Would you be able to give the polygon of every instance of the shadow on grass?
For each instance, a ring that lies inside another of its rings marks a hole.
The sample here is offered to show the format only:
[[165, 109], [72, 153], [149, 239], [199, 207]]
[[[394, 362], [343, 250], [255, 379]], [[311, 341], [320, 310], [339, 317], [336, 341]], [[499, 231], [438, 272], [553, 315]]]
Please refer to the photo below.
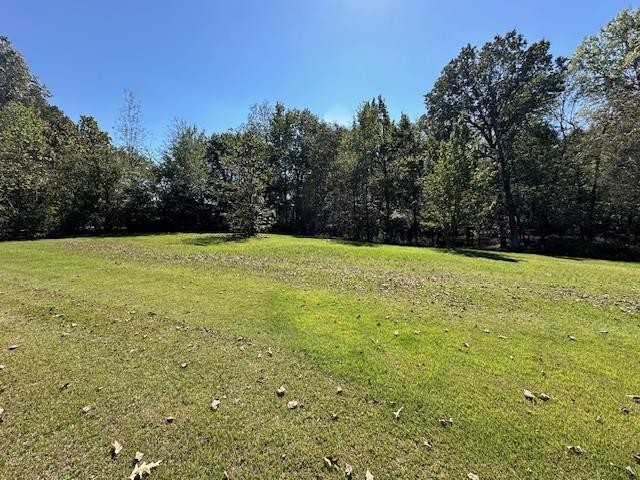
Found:
[[379, 247], [383, 245], [389, 245], [387, 244], [375, 243], [371, 242], [351, 240], [338, 238], [330, 238], [333, 242], [345, 245], [359, 247]]
[[245, 237], [241, 237], [228, 234], [213, 234], [211, 235], [198, 236], [194, 238], [183, 239], [180, 243], [187, 245], [201, 246], [205, 246], [218, 245], [228, 243], [243, 243], [249, 240]]
[[459, 250], [449, 250], [450, 253], [467, 257], [476, 258], [482, 258], [496, 261], [500, 261], [514, 263], [518, 263], [520, 260], [498, 252], [485, 250], [470, 250], [463, 249]]

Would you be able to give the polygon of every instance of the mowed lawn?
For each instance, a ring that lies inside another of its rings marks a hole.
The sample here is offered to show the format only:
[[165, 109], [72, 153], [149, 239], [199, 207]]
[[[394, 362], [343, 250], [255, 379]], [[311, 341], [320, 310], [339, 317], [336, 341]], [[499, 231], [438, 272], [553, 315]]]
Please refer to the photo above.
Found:
[[[87, 238], [0, 243], [0, 406], [4, 411], [0, 425], [0, 478], [127, 479], [137, 450], [147, 462], [162, 460], [149, 479], [205, 478], [258, 479], [342, 478], [346, 462], [353, 466], [353, 478], [363, 479], [368, 469], [375, 479], [465, 479], [470, 472], [484, 479], [624, 479], [640, 468], [633, 455], [640, 455], [640, 405], [627, 395], [640, 395], [640, 264], [530, 255], [351, 244], [337, 241], [272, 235], [239, 242], [222, 235], [177, 234], [118, 238]], [[527, 401], [523, 389], [550, 396], [550, 400]], [[124, 446], [114, 459], [109, 447], [115, 439]], [[581, 445], [584, 454], [567, 451], [567, 445]], [[291, 399], [299, 402], [297, 409], [286, 408]], [[281, 398], [275, 392], [282, 385], [287, 391]], [[221, 401], [217, 410], [211, 410], [212, 399]], [[338, 465], [329, 468], [323, 457]]]

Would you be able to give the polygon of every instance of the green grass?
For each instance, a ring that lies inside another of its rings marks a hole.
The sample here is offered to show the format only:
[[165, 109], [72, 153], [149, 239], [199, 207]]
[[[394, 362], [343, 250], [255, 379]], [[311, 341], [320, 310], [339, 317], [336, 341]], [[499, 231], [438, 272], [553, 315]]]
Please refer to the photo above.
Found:
[[[143, 451], [147, 461], [163, 460], [151, 478], [221, 478], [225, 469], [232, 479], [341, 478], [345, 462], [354, 466], [354, 478], [362, 479], [368, 468], [376, 479], [465, 478], [470, 471], [484, 479], [625, 479], [629, 475], [612, 464], [639, 469], [632, 456], [640, 453], [640, 407], [626, 396], [640, 393], [640, 268], [638, 264], [471, 251], [458, 252], [406, 247], [357, 245], [343, 242], [272, 235], [240, 243], [219, 235], [181, 235], [125, 237], [0, 243], [0, 365], [0, 406], [5, 409], [0, 429], [0, 478], [128, 478], [135, 451]], [[523, 397], [523, 389], [552, 396], [551, 401], [532, 404]], [[341, 472], [326, 468], [322, 457], [337, 457]], [[112, 460], [108, 448], [117, 439], [125, 449]], [[567, 452], [566, 445], [582, 445], [584, 456]], [[303, 407], [288, 411], [286, 402], [296, 398]], [[208, 408], [214, 396], [222, 400], [217, 412]], [[454, 425], [444, 429], [437, 420], [451, 417]], [[283, 399], [274, 394], [283, 383], [287, 391]], [[422, 444], [427, 437], [434, 446], [430, 451]], [[392, 413], [404, 406], [398, 421]]]

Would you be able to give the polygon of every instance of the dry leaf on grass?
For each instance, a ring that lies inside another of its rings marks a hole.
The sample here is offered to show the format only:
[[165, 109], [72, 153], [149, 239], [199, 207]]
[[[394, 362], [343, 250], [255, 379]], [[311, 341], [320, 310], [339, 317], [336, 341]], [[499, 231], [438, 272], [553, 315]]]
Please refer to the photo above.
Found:
[[165, 418], [165, 422], [169, 424], [173, 423], [175, 420], [176, 419], [172, 416], [169, 416]]
[[187, 362], [184, 362], [180, 364], [180, 367], [184, 369], [185, 368], [189, 365], [188, 364]]
[[82, 412], [86, 414], [90, 412], [92, 408], [90, 405], [89, 405], [82, 407]]
[[640, 403], [640, 395], [627, 395], [628, 398], [637, 403]]
[[574, 453], [578, 455], [581, 455], [585, 453], [584, 449], [579, 445], [569, 445], [566, 447], [568, 451]]
[[120, 453], [123, 448], [123, 446], [116, 440], [112, 443], [111, 448], [111, 454], [114, 458], [115, 457]]
[[365, 480], [374, 480], [374, 477], [369, 470], [366, 470], [365, 476]]
[[211, 410], [216, 410], [219, 408], [221, 401], [217, 399], [213, 399], [212, 403], [211, 404]]
[[423, 444], [427, 449], [431, 450], [433, 447], [431, 441], [429, 439], [425, 438], [423, 442]]
[[285, 387], [284, 386], [280, 386], [276, 392], [278, 397], [283, 397], [285, 395], [286, 391]]
[[338, 471], [337, 459], [334, 457], [323, 457], [323, 461], [326, 467], [329, 468], [334, 468]]
[[294, 400], [292, 400], [287, 403], [287, 408], [290, 409], [296, 409], [298, 406], [298, 401]]
[[631, 466], [626, 466], [624, 470], [632, 477], [635, 478], [637, 477], [636, 473]]
[[572, 341], [577, 341], [577, 338], [576, 337], [572, 335], [568, 335], [568, 338]]
[[479, 476], [473, 473], [469, 472], [467, 475], [467, 478], [470, 480], [480, 480]]
[[346, 463], [345, 466], [344, 474], [345, 480], [352, 480], [353, 472], [353, 468], [350, 464]]
[[144, 453], [140, 452], [141, 451], [136, 451], [136, 452], [134, 456], [134, 463], [139, 463], [143, 458], [144, 457]]
[[538, 397], [540, 400], [545, 401], [545, 402], [550, 400], [551, 398], [550, 396], [544, 393], [540, 393]]
[[132, 472], [129, 477], [129, 480], [135, 480], [145, 478], [143, 477], [151, 474], [151, 470], [159, 466], [162, 461], [148, 463], [144, 462], [136, 464]]
[[342, 395], [343, 391], [342, 387], [340, 386], [339, 385], [336, 389], [336, 393], [339, 395]]
[[453, 425], [453, 418], [451, 417], [447, 419], [445, 418], [441, 418], [440, 417], [439, 422], [442, 427], [448, 427]]
[[19, 348], [20, 345], [18, 344], [15, 344], [8, 346], [8, 350], [14, 350], [18, 348]]
[[393, 412], [396, 420], [400, 418], [401, 412], [403, 411], [404, 407], [405, 406], [401, 406], [397, 411]]
[[523, 392], [525, 399], [534, 403], [535, 403], [536, 398], [534, 394], [530, 391], [526, 389], [524, 389]]

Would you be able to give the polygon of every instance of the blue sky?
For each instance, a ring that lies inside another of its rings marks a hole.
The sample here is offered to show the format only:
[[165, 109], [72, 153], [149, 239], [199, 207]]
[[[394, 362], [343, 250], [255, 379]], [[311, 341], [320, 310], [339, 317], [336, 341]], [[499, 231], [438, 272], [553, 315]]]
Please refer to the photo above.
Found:
[[570, 55], [584, 36], [595, 33], [622, 8], [639, 6], [636, 0], [446, 0], [237, 0], [233, 1], [93, 0], [4, 0], [0, 17], [0, 34], [7, 35], [24, 56], [35, 74], [53, 92], [53, 101], [75, 120], [81, 113], [95, 116], [103, 128], [111, 131], [116, 123], [124, 89], [132, 90], [142, 103], [144, 121], [151, 147], [160, 145], [172, 118], [180, 117], [209, 131], [221, 131], [241, 124], [251, 103], [279, 100], [292, 107], [307, 107], [325, 119], [348, 123], [360, 102], [382, 93], [396, 118], [402, 110], [415, 119], [424, 111], [423, 97], [443, 67], [466, 43], [481, 44], [498, 34], [515, 28], [532, 41], [543, 37], [550, 40], [555, 55]]

